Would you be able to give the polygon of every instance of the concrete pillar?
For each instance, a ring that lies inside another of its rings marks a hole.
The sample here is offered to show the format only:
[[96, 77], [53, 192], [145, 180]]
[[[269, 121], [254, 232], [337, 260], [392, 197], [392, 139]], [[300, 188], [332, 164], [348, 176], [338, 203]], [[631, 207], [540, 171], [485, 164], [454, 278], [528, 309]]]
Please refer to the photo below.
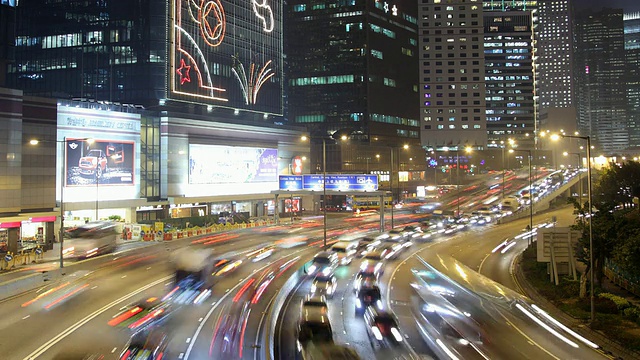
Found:
[[55, 229], [54, 222], [46, 222], [45, 225], [44, 234], [45, 242], [44, 247], [43, 245], [44, 250], [52, 250], [53, 248], [53, 238], [55, 233]]
[[10, 228], [6, 231], [8, 231], [8, 251], [10, 252], [17, 253], [18, 249], [18, 240], [20, 236], [20, 228]]

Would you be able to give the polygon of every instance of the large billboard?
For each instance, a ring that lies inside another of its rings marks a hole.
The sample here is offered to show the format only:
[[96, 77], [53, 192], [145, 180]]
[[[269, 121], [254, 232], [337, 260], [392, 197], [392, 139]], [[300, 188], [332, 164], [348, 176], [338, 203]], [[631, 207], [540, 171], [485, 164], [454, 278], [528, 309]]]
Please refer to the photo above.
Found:
[[71, 139], [66, 139], [65, 174], [65, 186], [85, 186], [134, 185], [134, 169], [135, 159], [134, 142], [129, 141], [113, 140]]
[[275, 114], [282, 114], [282, 6], [283, 2], [268, 0], [229, 0], [223, 2], [219, 0], [196, 1], [190, 0], [174, 0], [172, 16], [173, 38], [171, 50], [170, 83], [170, 98], [203, 104]]
[[268, 182], [278, 182], [278, 177], [278, 149], [262, 148], [238, 147], [211, 145], [189, 144], [189, 184], [234, 184]]

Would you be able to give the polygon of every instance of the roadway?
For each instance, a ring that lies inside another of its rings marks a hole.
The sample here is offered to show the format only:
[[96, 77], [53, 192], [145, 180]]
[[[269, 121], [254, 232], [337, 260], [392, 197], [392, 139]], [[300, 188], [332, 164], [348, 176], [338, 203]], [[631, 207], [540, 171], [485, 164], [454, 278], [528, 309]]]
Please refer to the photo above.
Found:
[[[211, 298], [201, 305], [177, 307], [162, 328], [172, 336], [167, 352], [170, 359], [199, 359], [206, 356], [222, 359], [239, 358], [254, 358], [253, 351], [265, 345], [259, 343], [259, 331], [264, 319], [264, 312], [282, 284], [300, 265], [318, 251], [321, 245], [322, 223], [321, 219], [299, 222], [299, 226], [279, 226], [249, 229], [223, 234], [204, 236], [198, 239], [180, 240], [118, 254], [103, 256], [67, 267], [67, 274], [63, 279], [48, 286], [11, 297], [0, 302], [1, 359], [52, 359], [59, 354], [97, 353], [116, 359], [131, 334], [130, 329], [108, 326], [109, 321], [122, 311], [153, 297], [161, 298], [173, 288], [173, 268], [169, 260], [173, 251], [192, 242], [194, 246], [208, 247], [224, 257], [242, 259], [248, 251], [267, 244], [277, 244], [278, 248], [271, 257], [255, 262], [246, 260], [233, 272], [222, 278], [215, 286]], [[359, 228], [369, 231], [377, 225], [377, 217], [361, 218], [344, 221], [342, 216], [336, 219], [332, 216], [328, 221], [330, 229], [328, 236], [334, 237]], [[220, 341], [234, 331], [243, 333], [223, 347]], [[255, 297], [261, 284], [264, 290], [259, 298]]]

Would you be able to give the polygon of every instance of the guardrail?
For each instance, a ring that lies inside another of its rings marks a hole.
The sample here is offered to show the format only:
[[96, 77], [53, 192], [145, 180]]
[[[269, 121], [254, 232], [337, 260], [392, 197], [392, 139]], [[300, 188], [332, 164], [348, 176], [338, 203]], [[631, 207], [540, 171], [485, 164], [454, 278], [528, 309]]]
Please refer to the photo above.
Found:
[[0, 259], [0, 270], [10, 270], [14, 268], [18, 265], [26, 265], [31, 263], [35, 263], [40, 260], [42, 260], [44, 252], [42, 248], [38, 246], [34, 248], [22, 250], [17, 253], [8, 252], [3, 255]]
[[275, 339], [274, 339], [276, 327], [279, 321], [280, 315], [284, 305], [291, 294], [291, 293], [306, 276], [305, 270], [311, 262], [307, 262], [293, 274], [289, 278], [278, 291], [278, 294], [272, 304], [267, 310], [269, 314], [265, 322], [266, 326], [266, 331], [263, 332], [263, 343], [269, 345], [268, 351], [263, 351], [262, 354], [264, 360], [275, 360], [276, 358], [274, 353], [275, 349]]

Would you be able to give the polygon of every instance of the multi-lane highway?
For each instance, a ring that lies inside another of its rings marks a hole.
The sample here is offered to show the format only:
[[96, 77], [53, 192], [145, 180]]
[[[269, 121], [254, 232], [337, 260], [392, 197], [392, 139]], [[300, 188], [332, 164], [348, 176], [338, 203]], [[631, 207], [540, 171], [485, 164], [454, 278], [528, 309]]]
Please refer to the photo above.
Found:
[[[125, 311], [157, 301], [172, 290], [174, 269], [170, 259], [175, 250], [188, 245], [212, 249], [221, 258], [243, 261], [238, 267], [219, 279], [214, 286], [212, 296], [199, 305], [173, 306], [167, 309], [160, 330], [169, 335], [163, 359], [215, 359], [252, 358], [272, 345], [264, 342], [263, 332], [270, 307], [283, 283], [322, 247], [322, 218], [282, 226], [250, 229], [186, 240], [181, 240], [107, 256], [70, 266], [64, 279], [49, 286], [0, 301], [1, 359], [52, 359], [61, 354], [73, 354], [72, 359], [80, 359], [85, 354], [101, 354], [107, 358], [117, 358], [132, 333], [128, 321], [118, 326], [109, 326]], [[504, 254], [492, 254], [491, 250], [506, 237], [512, 237], [526, 225], [526, 221], [516, 221], [509, 224], [480, 227], [448, 236], [442, 236], [429, 243], [416, 242], [395, 260], [388, 261], [380, 281], [385, 307], [397, 315], [404, 340], [390, 349], [379, 346], [367, 331], [362, 316], [355, 316], [356, 300], [352, 286], [360, 260], [337, 270], [337, 290], [328, 307], [336, 343], [345, 344], [357, 351], [361, 358], [428, 358], [441, 355], [426, 343], [416, 325], [416, 289], [410, 285], [417, 281], [411, 269], [425, 269], [419, 258], [424, 258], [444, 273], [451, 256], [467, 266], [513, 289], [518, 289], [510, 270], [514, 254], [527, 246], [523, 241]], [[486, 305], [486, 298], [468, 295], [463, 305], [486, 310], [476, 320], [496, 332], [482, 337], [491, 341], [493, 353], [511, 357], [578, 358], [597, 358], [598, 354], [582, 346], [567, 348], [524, 317], [524, 312], [515, 315], [496, 310], [496, 304]], [[309, 280], [300, 283], [286, 300], [274, 338], [278, 357], [286, 360], [295, 356], [296, 323], [300, 313], [300, 299], [309, 292]], [[330, 240], [342, 235], [376, 231], [377, 217], [354, 218], [345, 214], [331, 216], [328, 223]], [[465, 210], [478, 205], [482, 195], [488, 196], [485, 185], [472, 185], [461, 190]], [[277, 249], [271, 256], [260, 260], [247, 257], [254, 249], [275, 244]], [[554, 214], [538, 216], [535, 221], [540, 222], [555, 214], [561, 223], [571, 220], [570, 208]], [[419, 220], [416, 216], [401, 212], [396, 214], [396, 225]], [[470, 347], [457, 346], [459, 357], [469, 357]], [[443, 201], [456, 202], [459, 194], [449, 194]], [[463, 284], [458, 272], [445, 274]], [[470, 275], [477, 287], [484, 281]], [[509, 299], [520, 299], [517, 295], [509, 293]]]

